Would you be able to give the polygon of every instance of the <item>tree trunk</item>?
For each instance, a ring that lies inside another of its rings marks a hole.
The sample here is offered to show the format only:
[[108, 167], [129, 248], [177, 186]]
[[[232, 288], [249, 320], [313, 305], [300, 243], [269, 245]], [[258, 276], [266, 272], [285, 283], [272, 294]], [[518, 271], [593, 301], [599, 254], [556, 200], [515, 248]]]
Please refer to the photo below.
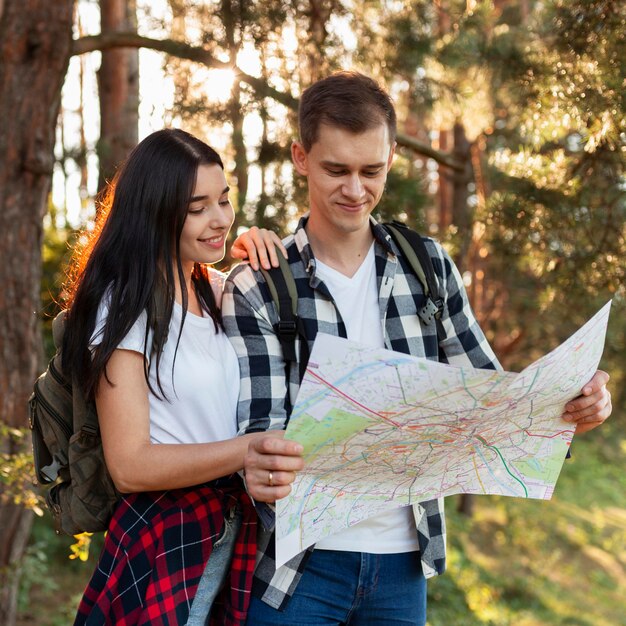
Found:
[[[22, 428], [28, 425], [27, 401], [36, 375], [40, 368], [41, 342], [37, 312], [40, 308], [42, 221], [47, 205], [54, 159], [55, 128], [59, 109], [61, 89], [70, 56], [74, 0], [23, 0], [2, 4], [0, 18], [0, 119], [4, 120], [0, 137], [0, 252], [3, 260], [0, 267], [0, 417], [12, 427]], [[19, 564], [28, 540], [32, 512], [20, 508], [0, 491], [0, 623], [9, 626], [15, 623]], [[7, 455], [16, 452], [16, 443], [3, 436], [0, 440], [0, 452]]]
[[[98, 144], [98, 152], [100, 165], [98, 189], [102, 189], [106, 182], [112, 178], [117, 168], [126, 158], [128, 154], [138, 143], [139, 66], [138, 48], [120, 48], [103, 51], [101, 65], [98, 71], [98, 80], [101, 122], [100, 138]], [[137, 31], [136, 7], [136, 0], [100, 0], [102, 34], [107, 34], [119, 31]]]
[[[468, 184], [472, 179], [471, 145], [467, 139], [463, 125], [458, 120], [454, 125], [453, 131], [454, 147], [453, 154], [458, 162], [464, 164], [464, 169], [455, 171], [452, 176], [452, 221], [460, 233], [458, 253], [455, 258], [456, 264], [460, 267], [472, 270], [468, 257], [473, 235], [473, 219], [472, 212], [468, 203]], [[457, 511], [471, 518], [473, 512], [474, 496], [470, 494], [461, 494], [458, 500]], [[473, 285], [469, 292], [470, 301], [475, 310], [476, 304], [475, 291], [474, 287], [479, 279], [473, 271]]]
[[[234, 152], [235, 167], [234, 172], [237, 182], [237, 205], [236, 210], [241, 210], [245, 204], [248, 186], [248, 163], [246, 147], [244, 142], [243, 127], [245, 115], [242, 109], [241, 98], [241, 87], [240, 82], [236, 80], [233, 85], [228, 106], [230, 119], [232, 126], [232, 145]], [[225, 31], [225, 37], [229, 53], [229, 61], [235, 66], [238, 53], [241, 49], [242, 33], [244, 18], [242, 3], [229, 0], [222, 0], [220, 12]]]
[[233, 129], [232, 136], [232, 143], [234, 151], [235, 161], [235, 168], [234, 172], [237, 180], [237, 187], [238, 209], [241, 210], [244, 206], [246, 201], [248, 188], [248, 162], [243, 130], [244, 120], [245, 115], [243, 114], [240, 98], [240, 84], [236, 81], [232, 89], [231, 99], [229, 104], [231, 124]]
[[335, 7], [335, 3], [331, 0], [309, 0], [308, 7], [308, 13], [309, 21], [307, 35], [308, 33], [308, 40], [305, 45], [306, 63], [309, 85], [322, 78], [327, 73], [327, 63], [325, 57], [324, 43], [327, 37], [327, 25], [330, 18]]
[[[445, 167], [438, 167], [439, 174], [437, 195], [438, 203], [438, 224], [439, 232], [445, 233], [449, 227], [452, 221], [452, 212], [451, 205], [453, 192], [452, 178], [454, 174], [449, 172]], [[451, 134], [450, 130], [439, 128], [439, 134], [438, 149], [445, 152], [449, 151], [449, 139]]]
[[453, 132], [453, 138], [454, 142], [453, 155], [459, 163], [464, 165], [464, 169], [455, 171], [452, 176], [452, 196], [451, 217], [460, 234], [460, 242], [458, 256], [455, 260], [461, 266], [465, 265], [467, 255], [472, 239], [473, 213], [468, 203], [468, 184], [473, 180], [471, 145], [466, 136], [464, 128], [461, 122], [457, 121], [454, 125]]

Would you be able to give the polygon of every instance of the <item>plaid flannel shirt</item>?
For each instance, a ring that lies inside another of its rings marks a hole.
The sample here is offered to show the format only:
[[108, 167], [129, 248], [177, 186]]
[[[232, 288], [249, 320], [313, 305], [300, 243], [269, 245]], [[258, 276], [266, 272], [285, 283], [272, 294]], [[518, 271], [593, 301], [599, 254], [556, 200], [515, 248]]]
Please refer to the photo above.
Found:
[[226, 516], [239, 504], [242, 512], [242, 525], [236, 539], [235, 548], [226, 585], [215, 600], [208, 623], [212, 626], [243, 626], [246, 620], [255, 562], [257, 520], [253, 506], [238, 476], [234, 475], [190, 488], [129, 494], [122, 498], [110, 522], [100, 559], [81, 601], [74, 625], [161, 626], [186, 623], [197, 588], [216, 541], [220, 538]]
[[[385, 348], [460, 366], [493, 369], [500, 368], [496, 358], [474, 317], [458, 270], [440, 244], [424, 237], [445, 301], [442, 320], [447, 338], [438, 345], [436, 324], [423, 325], [416, 312], [426, 303], [422, 285], [384, 228], [370, 218], [375, 244], [375, 263], [378, 280], [380, 319], [384, 329]], [[299, 374], [295, 366], [287, 373], [279, 340], [274, 329], [279, 317], [262, 274], [243, 264], [233, 270], [226, 282], [222, 305], [224, 327], [238, 355], [241, 379], [238, 415], [240, 433], [285, 428], [299, 387]], [[347, 337], [345, 325], [327, 287], [316, 275], [315, 260], [304, 228], [308, 217], [303, 216], [294, 235], [284, 240], [298, 293], [298, 314], [304, 324], [311, 349], [317, 332]], [[275, 608], [283, 609], [296, 588], [311, 550], [299, 554], [277, 570], [275, 566], [273, 532], [266, 527], [260, 531], [253, 594]], [[445, 568], [445, 524], [443, 498], [413, 505], [423, 572], [427, 578], [442, 573]]]

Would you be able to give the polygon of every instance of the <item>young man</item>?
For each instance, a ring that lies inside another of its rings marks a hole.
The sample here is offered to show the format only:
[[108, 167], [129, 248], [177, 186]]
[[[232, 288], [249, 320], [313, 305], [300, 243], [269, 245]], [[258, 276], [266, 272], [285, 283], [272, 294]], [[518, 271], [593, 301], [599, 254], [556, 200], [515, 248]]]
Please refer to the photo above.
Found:
[[[372, 79], [356, 73], [340, 72], [316, 83], [303, 93], [299, 112], [300, 140], [292, 145], [292, 159], [297, 172], [308, 179], [309, 212], [285, 243], [299, 295], [298, 312], [311, 345], [318, 331], [341, 336], [367, 344], [461, 365], [492, 369], [500, 367], [471, 311], [458, 270], [440, 245], [431, 239], [425, 240], [446, 302], [442, 319], [447, 338], [438, 346], [435, 324], [423, 325], [416, 313], [415, 294], [424, 296], [421, 285], [389, 236], [370, 216], [382, 196], [395, 148], [396, 118], [391, 99]], [[271, 532], [263, 532], [248, 623], [255, 626], [321, 624], [399, 624], [424, 625], [426, 620], [426, 579], [445, 570], [445, 525], [442, 499], [401, 508], [369, 519], [325, 540], [277, 570], [274, 564], [274, 544]], [[279, 319], [262, 275], [244, 265], [234, 270], [227, 282], [222, 307], [224, 324], [238, 354], [242, 381], [238, 412], [241, 432], [285, 429], [300, 380], [297, 366], [287, 372], [275, 326]], [[288, 493], [296, 471], [302, 468], [301, 447], [276, 435], [263, 438], [249, 448], [245, 463], [247, 490], [259, 502], [272, 502]], [[577, 421], [579, 431], [599, 424], [610, 415], [610, 395], [604, 386], [609, 376], [599, 371], [585, 388], [585, 395], [568, 404], [567, 419]]]

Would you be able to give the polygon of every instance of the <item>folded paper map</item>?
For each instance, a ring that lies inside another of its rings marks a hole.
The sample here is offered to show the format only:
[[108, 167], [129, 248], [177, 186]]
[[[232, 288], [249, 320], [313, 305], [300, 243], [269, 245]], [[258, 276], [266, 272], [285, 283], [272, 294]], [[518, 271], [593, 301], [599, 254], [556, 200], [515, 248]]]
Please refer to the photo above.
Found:
[[383, 349], [372, 348], [326, 334], [318, 334], [285, 436], [304, 445], [305, 469], [298, 473], [290, 495], [276, 502], [276, 557], [277, 567], [317, 541], [372, 516], [391, 509], [454, 494], [496, 494], [516, 497], [550, 499], [574, 433], [574, 427], [560, 418], [567, 402], [579, 395], [596, 370], [602, 355], [610, 307], [610, 301], [585, 325], [560, 346], [522, 371], [515, 373], [452, 366]]

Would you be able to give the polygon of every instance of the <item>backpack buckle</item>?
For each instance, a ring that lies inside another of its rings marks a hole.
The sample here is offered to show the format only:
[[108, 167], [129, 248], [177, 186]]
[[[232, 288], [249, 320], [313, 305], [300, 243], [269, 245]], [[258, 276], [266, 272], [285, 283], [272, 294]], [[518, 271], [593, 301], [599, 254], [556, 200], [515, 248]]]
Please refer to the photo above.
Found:
[[86, 423], [82, 426], [81, 430], [84, 434], [85, 433], [90, 436], [94, 436], [97, 435], [98, 431], [98, 427], [92, 424]]
[[30, 430], [34, 430], [35, 423], [36, 405], [36, 400], [34, 392], [29, 399], [29, 413], [28, 417], [29, 423]]
[[296, 322], [292, 320], [288, 321], [284, 321], [280, 320], [277, 325], [277, 328], [279, 336], [285, 336], [291, 339], [296, 337], [297, 331]]
[[444, 301], [442, 298], [438, 298], [434, 303], [437, 308], [437, 313], [435, 314], [435, 318], [440, 319], [444, 309]]
[[418, 311], [418, 315], [423, 322], [428, 325], [432, 322], [435, 317], [439, 314], [440, 310], [436, 303], [430, 298], [428, 298], [425, 305], [422, 309]]

